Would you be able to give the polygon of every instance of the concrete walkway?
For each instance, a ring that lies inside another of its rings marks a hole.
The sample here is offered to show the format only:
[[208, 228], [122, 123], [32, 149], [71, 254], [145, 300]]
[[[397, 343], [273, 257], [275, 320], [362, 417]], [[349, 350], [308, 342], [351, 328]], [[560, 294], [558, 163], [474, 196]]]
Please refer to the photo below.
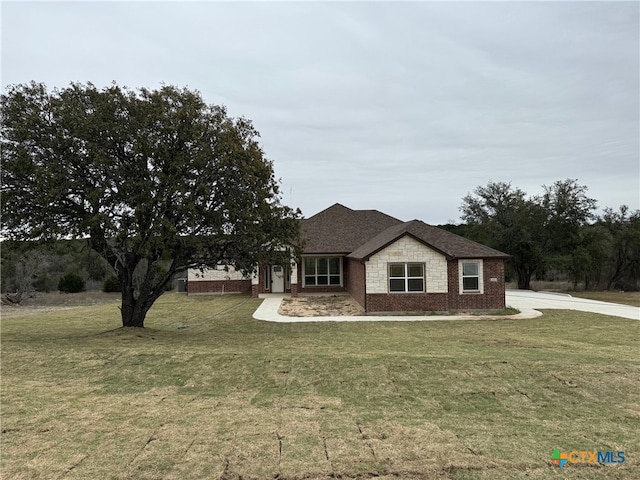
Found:
[[543, 315], [537, 309], [568, 309], [598, 313], [632, 319], [640, 320], [640, 308], [636, 307], [571, 297], [570, 295], [516, 290], [507, 290], [506, 295], [506, 305], [519, 309], [521, 313], [509, 316], [473, 315], [392, 316], [336, 316], [314, 317], [293, 317], [280, 315], [278, 312], [282, 299], [290, 295], [280, 294], [266, 294], [259, 296], [265, 299], [254, 313], [252, 317], [258, 320], [286, 323], [341, 321], [425, 321], [448, 320], [474, 320], [491, 318], [522, 319], [534, 318]]

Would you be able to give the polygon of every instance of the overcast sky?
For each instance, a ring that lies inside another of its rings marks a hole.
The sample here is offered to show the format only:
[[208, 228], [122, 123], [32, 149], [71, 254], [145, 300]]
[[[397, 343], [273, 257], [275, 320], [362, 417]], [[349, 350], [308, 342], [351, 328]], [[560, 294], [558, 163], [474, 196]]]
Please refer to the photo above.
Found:
[[355, 209], [377, 209], [406, 221], [417, 218], [433, 225], [460, 220], [459, 208], [464, 195], [490, 181], [507, 181], [534, 196], [556, 180], [576, 178], [602, 206], [640, 208], [640, 4], [636, 2], [316, 2], [223, 3], [219, 2], [1, 2], [2, 86], [34, 80], [61, 88], [73, 81], [155, 88], [163, 82], [199, 90], [207, 102], [226, 105], [230, 115], [250, 118], [261, 135], [261, 144], [282, 182], [283, 202], [301, 209], [307, 217], [337, 202]]

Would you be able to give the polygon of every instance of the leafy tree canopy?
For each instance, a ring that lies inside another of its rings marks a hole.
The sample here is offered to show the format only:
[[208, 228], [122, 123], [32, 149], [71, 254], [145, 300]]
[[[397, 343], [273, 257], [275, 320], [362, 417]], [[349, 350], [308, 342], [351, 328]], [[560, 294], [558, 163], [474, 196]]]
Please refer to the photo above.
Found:
[[464, 198], [461, 208], [462, 217], [472, 228], [472, 234], [475, 239], [511, 255], [511, 265], [518, 279], [518, 288], [529, 289], [531, 275], [540, 267], [543, 260], [543, 247], [540, 241], [542, 226], [545, 214], [537, 203], [526, 197], [526, 193], [506, 182], [491, 182], [484, 187], [478, 187]]
[[595, 217], [596, 200], [587, 197], [587, 187], [578, 184], [577, 180], [568, 179], [556, 182], [551, 186], [543, 186], [543, 195], [536, 197], [527, 197], [526, 193], [506, 182], [491, 182], [486, 186], [478, 187], [464, 198], [461, 208], [462, 217], [473, 230], [472, 235], [478, 240], [511, 255], [511, 266], [516, 274], [519, 288], [529, 290], [531, 277], [536, 271], [541, 272], [548, 265], [558, 266], [571, 271], [572, 255], [583, 242], [580, 229]]
[[266, 159], [258, 143], [259, 134], [248, 119], [228, 117], [225, 107], [207, 104], [198, 92], [166, 85], [154, 91], [144, 88], [133, 90], [115, 84], [100, 90], [89, 82], [49, 91], [43, 83], [10, 85], [1, 97], [2, 189], [2, 236], [11, 239], [87, 238], [89, 245], [111, 264], [122, 286], [122, 325], [142, 327], [146, 313], [178, 271], [225, 262], [247, 273], [263, 262], [287, 264], [298, 239], [298, 212], [282, 205], [272, 163]]

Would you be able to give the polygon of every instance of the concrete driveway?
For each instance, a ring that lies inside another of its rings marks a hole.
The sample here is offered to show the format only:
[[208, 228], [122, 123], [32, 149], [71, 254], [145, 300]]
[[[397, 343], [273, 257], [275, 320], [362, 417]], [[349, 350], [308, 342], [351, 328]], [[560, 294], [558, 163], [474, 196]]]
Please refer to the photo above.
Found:
[[636, 320], [640, 320], [640, 308], [631, 306], [573, 297], [567, 294], [540, 292], [536, 292], [524, 290], [506, 290], [506, 305], [519, 309], [522, 313], [535, 311], [539, 309], [563, 309], [583, 311], [615, 316]]

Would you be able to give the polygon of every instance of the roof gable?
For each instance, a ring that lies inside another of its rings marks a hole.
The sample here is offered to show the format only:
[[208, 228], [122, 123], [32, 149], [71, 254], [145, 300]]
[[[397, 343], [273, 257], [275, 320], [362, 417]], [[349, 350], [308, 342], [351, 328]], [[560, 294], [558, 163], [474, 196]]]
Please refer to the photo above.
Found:
[[450, 259], [461, 258], [507, 258], [508, 255], [473, 241], [417, 220], [391, 226], [353, 251], [348, 257], [366, 260], [376, 253], [390, 245], [402, 237], [408, 235]]

